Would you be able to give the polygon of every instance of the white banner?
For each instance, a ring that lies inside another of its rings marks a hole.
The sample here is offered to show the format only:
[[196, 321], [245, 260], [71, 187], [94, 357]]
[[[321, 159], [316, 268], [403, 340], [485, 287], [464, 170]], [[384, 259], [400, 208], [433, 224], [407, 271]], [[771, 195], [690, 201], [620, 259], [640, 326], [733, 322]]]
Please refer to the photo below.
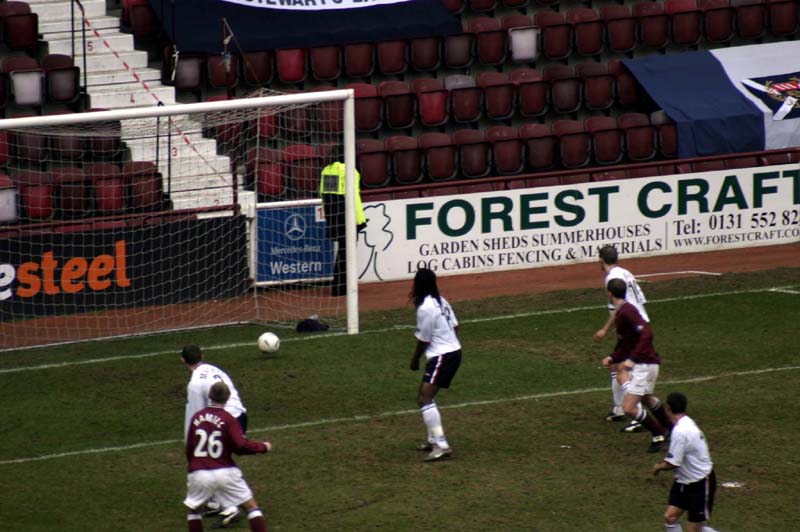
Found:
[[220, 0], [220, 1], [244, 6], [280, 10], [311, 11], [331, 10], [340, 9], [349, 9], [382, 6], [412, 1], [414, 0]]
[[442, 275], [488, 272], [595, 261], [600, 246], [614, 244], [623, 257], [666, 255], [731, 248], [800, 242], [800, 170], [797, 165], [782, 166], [634, 179], [575, 185], [366, 203], [367, 230], [359, 235], [359, 277], [361, 282], [409, 279], [421, 267], [427, 267]]

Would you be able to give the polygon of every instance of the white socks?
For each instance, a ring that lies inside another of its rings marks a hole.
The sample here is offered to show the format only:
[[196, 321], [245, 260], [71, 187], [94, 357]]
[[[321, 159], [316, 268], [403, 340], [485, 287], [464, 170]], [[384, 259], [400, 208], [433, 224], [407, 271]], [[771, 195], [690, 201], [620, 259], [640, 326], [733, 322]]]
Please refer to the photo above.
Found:
[[610, 372], [611, 380], [611, 384], [613, 404], [613, 408], [612, 410], [615, 415], [623, 415], [622, 403], [624, 398], [624, 391], [622, 387], [619, 383], [617, 379], [617, 373], [614, 371]]
[[444, 434], [439, 410], [435, 402], [431, 402], [420, 409], [422, 417], [428, 432], [428, 442], [434, 444], [443, 449], [447, 449], [450, 447]]
[[665, 528], [666, 532], [682, 532], [682, 528], [680, 522], [673, 524], [665, 524]]

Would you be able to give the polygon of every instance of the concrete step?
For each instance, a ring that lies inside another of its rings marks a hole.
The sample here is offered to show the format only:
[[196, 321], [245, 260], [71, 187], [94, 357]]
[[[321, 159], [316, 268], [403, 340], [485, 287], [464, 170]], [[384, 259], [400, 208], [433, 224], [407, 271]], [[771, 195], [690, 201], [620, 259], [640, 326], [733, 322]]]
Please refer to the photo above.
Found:
[[[225, 194], [191, 195], [184, 196], [180, 193], [171, 197], [175, 209], [185, 209], [212, 206], [229, 204], [232, 203], [232, 194], [230, 190]], [[238, 202], [242, 207], [242, 212], [247, 212], [246, 210], [248, 205], [255, 203], [256, 199], [256, 194], [252, 191], [238, 190]], [[216, 212], [214, 213], [201, 214], [199, 218], [218, 217], [216, 216], [230, 215], [230, 212]]]
[[[70, 20], [72, 11], [70, 0], [64, 1], [57, 1], [35, 0], [33, 1], [28, 1], [33, 12], [38, 14], [39, 22], [49, 21]], [[106, 16], [106, 5], [105, 0], [82, 0], [81, 4], [83, 5], [85, 12], [85, 16], [91, 23], [95, 17], [102, 17]], [[75, 9], [75, 19], [82, 19], [82, 13], [76, 4]]]
[[185, 176], [177, 177], [173, 176], [170, 183], [165, 177], [164, 182], [164, 191], [168, 186], [173, 193], [180, 192], [197, 191], [215, 189], [221, 187], [230, 187], [230, 176], [225, 176], [223, 179], [218, 176]]
[[[123, 69], [122, 71], [115, 71], [95, 72], [87, 74], [87, 82], [89, 87], [106, 85], [135, 83], [134, 73]], [[135, 71], [141, 81], [147, 82], [149, 87], [154, 82], [160, 84], [161, 74], [158, 69], [148, 68], [136, 68]]]
[[[109, 53], [113, 50], [120, 52], [128, 52], [134, 50], [134, 44], [133, 35], [118, 32], [114, 33], [109, 31], [101, 39], [87, 35], [86, 46], [86, 55], [89, 56], [101, 53]], [[48, 47], [50, 53], [54, 53], [72, 55], [72, 39], [66, 38], [60, 39], [48, 39]], [[80, 45], [80, 38], [75, 41], [75, 59], [77, 64], [80, 64], [80, 58], [83, 54], [83, 49]], [[107, 42], [111, 49], [106, 47], [103, 41]]]
[[[188, 136], [189, 144], [185, 141], [184, 137], [172, 135], [171, 144], [165, 134], [158, 139], [158, 145], [159, 153], [164, 154], [171, 153], [173, 159], [187, 158], [203, 156], [204, 157], [217, 157], [217, 146], [216, 141], [212, 139], [194, 136]], [[154, 157], [157, 142], [155, 137], [143, 139], [126, 140], [126, 143], [131, 150], [136, 160], [143, 158], [146, 160]]]
[[[67, 39], [71, 37], [73, 26], [69, 18], [58, 20], [42, 20], [40, 14], [39, 27], [39, 31], [43, 36], [44, 40], [49, 40], [55, 38]], [[100, 16], [90, 18], [91, 28], [87, 27], [85, 32], [87, 40], [95, 37], [92, 29], [96, 29], [102, 35], [119, 32], [120, 22], [119, 18], [110, 16]], [[81, 19], [76, 16], [74, 27], [76, 39], [76, 48], [80, 47], [80, 43], [82, 38]]]
[[[159, 170], [164, 176], [168, 176], [168, 170], [174, 178], [178, 178], [186, 176], [211, 175], [230, 176], [230, 161], [228, 157], [222, 156], [206, 156], [201, 159], [198, 155], [194, 157], [172, 158], [169, 170], [167, 163], [162, 156], [159, 165]], [[151, 152], [147, 154], [139, 154], [142, 156], [132, 156], [132, 160], [155, 160], [155, 155]]]
[[[125, 64], [132, 68], [143, 68], [148, 66], [148, 57], [146, 52], [142, 51], [129, 51], [127, 52], [120, 52], [118, 57], [109, 52], [87, 55], [86, 60], [87, 63], [86, 68], [88, 74], [99, 72], [116, 71], [125, 70]], [[82, 55], [75, 58], [75, 63], [83, 69], [83, 64]]]
[[148, 85], [149, 91], [145, 90], [140, 83], [131, 83], [106, 86], [90, 86], [89, 93], [92, 108], [112, 109], [130, 107], [153, 106], [158, 105], [159, 101], [165, 104], [175, 104], [175, 92], [173, 87], [161, 86], [158, 82], [154, 82]]

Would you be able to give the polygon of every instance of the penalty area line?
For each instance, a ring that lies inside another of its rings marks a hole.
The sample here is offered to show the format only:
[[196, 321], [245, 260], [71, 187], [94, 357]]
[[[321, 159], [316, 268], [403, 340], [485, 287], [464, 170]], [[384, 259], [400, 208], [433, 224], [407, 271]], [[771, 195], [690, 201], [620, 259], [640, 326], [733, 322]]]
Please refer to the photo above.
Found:
[[[419, 409], [407, 409], [380, 413], [331, 418], [253, 429], [249, 431], [250, 434], [291, 430], [358, 422], [372, 421], [402, 416], [419, 414]], [[0, 466], [36, 462], [77, 456], [121, 452], [153, 447], [182, 444], [182, 438], [149, 442], [142, 442], [128, 445], [79, 450], [66, 452], [4, 460], [0, 461]], [[608, 391], [608, 387], [599, 387], [549, 392], [486, 400], [468, 401], [451, 405], [439, 405], [440, 409], [451, 410], [510, 403], [579, 395]], [[668, 380], [659, 384], [663, 385], [693, 384], [732, 377], [747, 376], [786, 371], [800, 370], [800, 366], [787, 366], [783, 367], [731, 372], [685, 379]]]

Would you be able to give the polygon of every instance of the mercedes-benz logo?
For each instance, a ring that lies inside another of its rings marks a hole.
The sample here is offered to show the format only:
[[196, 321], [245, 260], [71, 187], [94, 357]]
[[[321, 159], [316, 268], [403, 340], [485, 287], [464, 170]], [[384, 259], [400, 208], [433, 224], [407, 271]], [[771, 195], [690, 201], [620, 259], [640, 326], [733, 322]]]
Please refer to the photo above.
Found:
[[304, 217], [298, 214], [293, 214], [288, 216], [284, 224], [286, 236], [291, 240], [295, 241], [301, 239], [305, 235], [306, 229], [306, 222]]

